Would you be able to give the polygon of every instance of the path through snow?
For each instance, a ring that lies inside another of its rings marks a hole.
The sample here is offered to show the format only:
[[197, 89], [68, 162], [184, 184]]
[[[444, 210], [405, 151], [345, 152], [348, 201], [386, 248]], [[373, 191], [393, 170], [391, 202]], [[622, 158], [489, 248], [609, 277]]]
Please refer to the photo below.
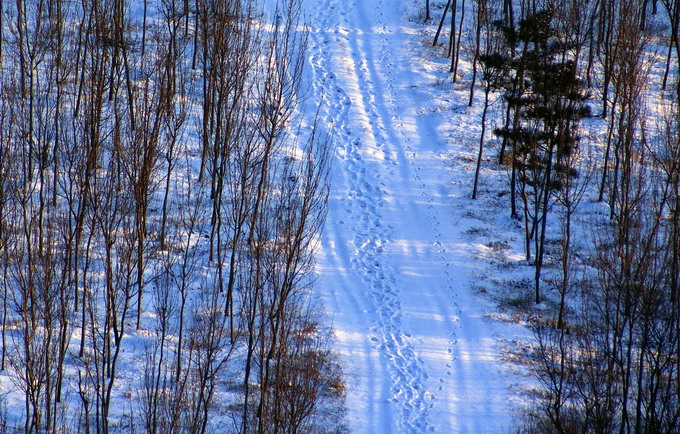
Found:
[[335, 162], [328, 220], [323, 235], [318, 267], [322, 277], [317, 286], [329, 311], [345, 367], [352, 432], [502, 432], [510, 428], [516, 409], [510, 387], [515, 380], [500, 366], [497, 337], [524, 337], [524, 330], [483, 318], [490, 305], [470, 290], [473, 275], [485, 266], [472, 256], [476, 248], [465, 235], [465, 208], [470, 202], [462, 191], [449, 191], [458, 179], [471, 179], [463, 167], [452, 167], [451, 158], [458, 150], [456, 136], [469, 136], [471, 126], [457, 123], [449, 108], [464, 102], [440, 101], [448, 110], [438, 110], [432, 95], [448, 98], [434, 87], [424, 60], [416, 60], [418, 50], [424, 50], [417, 23], [409, 21], [406, 8], [411, 0], [314, 0], [306, 5], [312, 27], [309, 51], [309, 78], [315, 95], [325, 95], [321, 121], [334, 125]]

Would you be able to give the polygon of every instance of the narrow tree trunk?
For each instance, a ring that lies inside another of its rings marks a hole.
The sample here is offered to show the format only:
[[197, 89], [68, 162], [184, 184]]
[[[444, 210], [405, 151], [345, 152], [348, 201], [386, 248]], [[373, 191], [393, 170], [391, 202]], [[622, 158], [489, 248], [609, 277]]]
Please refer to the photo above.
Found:
[[143, 0], [143, 14], [142, 29], [141, 52], [141, 56], [140, 60], [143, 62], [144, 61], [146, 41], [147, 18], [147, 16], [148, 0]]
[[469, 100], [468, 105], [470, 108], [473, 104], [475, 87], [476, 83], [478, 64], [480, 56], [481, 33], [482, 29], [482, 19], [483, 13], [482, 6], [477, 2], [477, 19], [475, 35], [475, 49], [473, 63], [473, 71], [470, 89]]
[[457, 75], [459, 59], [460, 55], [460, 48], [462, 32], [462, 28], [465, 15], [465, 0], [463, 0], [461, 8], [461, 16], [459, 24], [458, 33], [455, 52], [456, 53], [455, 57], [455, 61], [453, 65], [453, 82], [455, 83], [457, 79]]
[[542, 206], [541, 215], [542, 213], [538, 248], [536, 252], [535, 283], [535, 303], [540, 303], [540, 280], [543, 262], [544, 254], [546, 230], [549, 204], [553, 153], [555, 147], [551, 144], [547, 160], [547, 165], [543, 190]]
[[666, 57], [665, 68], [662, 85], [662, 91], [666, 90], [669, 73], [672, 54], [672, 50], [674, 43], [675, 38], [671, 37], [669, 44], [667, 55]]
[[486, 118], [488, 109], [490, 88], [488, 82], [485, 88], [485, 95], [484, 106], [482, 116], [482, 121], [478, 156], [475, 173], [473, 190], [472, 195], [472, 199], [477, 199], [477, 189], [483, 151], [483, 147], [485, 135], [486, 123]]
[[442, 29], [444, 24], [447, 13], [451, 5], [452, 0], [448, 0], [446, 5], [436, 33], [433, 42], [433, 46], [436, 46]]
[[[448, 55], [451, 59], [449, 72], [453, 73], [455, 61], [456, 52], [455, 54], [456, 48], [455, 44], [456, 40], [456, 20], [457, 4], [457, 0], [453, 0], [451, 8], [451, 18], [450, 29], [451, 29], [449, 41]], [[454, 79], [455, 82], [455, 76]]]

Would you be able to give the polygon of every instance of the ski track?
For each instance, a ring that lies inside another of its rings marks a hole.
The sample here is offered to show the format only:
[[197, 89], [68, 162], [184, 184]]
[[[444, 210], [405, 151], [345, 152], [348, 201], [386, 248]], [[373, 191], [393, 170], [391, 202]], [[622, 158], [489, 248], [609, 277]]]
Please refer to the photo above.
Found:
[[310, 78], [313, 95], [323, 96], [321, 120], [332, 126], [336, 157], [327, 225], [323, 235], [320, 256], [321, 287], [336, 330], [337, 347], [345, 359], [351, 427], [353, 432], [495, 432], [506, 427], [511, 414], [507, 404], [507, 381], [501, 378], [495, 361], [494, 330], [485, 320], [474, 296], [458, 294], [471, 291], [464, 275], [472, 275], [458, 241], [449, 235], [452, 213], [443, 188], [433, 189], [433, 183], [444, 183], [440, 173], [445, 161], [445, 141], [436, 130], [438, 122], [419, 116], [418, 104], [423, 95], [404, 79], [414, 67], [404, 54], [401, 1], [371, 0], [317, 0], [310, 9], [312, 28], [309, 50]]

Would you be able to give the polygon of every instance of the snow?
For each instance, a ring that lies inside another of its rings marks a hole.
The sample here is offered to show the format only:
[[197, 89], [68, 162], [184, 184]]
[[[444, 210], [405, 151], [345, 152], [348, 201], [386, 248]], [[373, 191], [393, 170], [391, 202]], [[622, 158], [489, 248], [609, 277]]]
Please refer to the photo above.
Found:
[[497, 306], [474, 291], [473, 282], [489, 265], [477, 252], [488, 248], [469, 234], [481, 225], [491, 232], [513, 226], [505, 216], [488, 215], [484, 203], [470, 200], [474, 148], [479, 135], [478, 114], [467, 109], [467, 88], [449, 84], [445, 60], [427, 46], [418, 12], [422, 2], [411, 0], [320, 0], [306, 3], [311, 28], [308, 76], [316, 103], [322, 103], [321, 121], [333, 129], [335, 154], [329, 212], [318, 258], [318, 291], [328, 309], [345, 369], [351, 432], [509, 432], [524, 403], [515, 386], [529, 380], [502, 362], [502, 342], [525, 342], [532, 333], [520, 325], [490, 319]]
[[[321, 124], [333, 132], [334, 159], [328, 217], [317, 257], [319, 280], [314, 287], [325, 307], [335, 335], [334, 347], [341, 356], [347, 386], [346, 397], [350, 430], [357, 433], [423, 432], [494, 433], [511, 431], [529, 400], [524, 391], [533, 384], [525, 368], [509, 362], [508, 347], [524, 348], [532, 333], [521, 323], [498, 312], [497, 303], [482, 294], [486, 278], [500, 279], [512, 270], [489, 269], [494, 261], [522, 261], [520, 231], [495, 193], [507, 183], [504, 172], [485, 163], [480, 182], [480, 200], [470, 200], [480, 124], [481, 103], [467, 108], [469, 83], [452, 84], [447, 59], [430, 46], [434, 23], [422, 27], [422, 0], [304, 0], [311, 31], [306, 76], [311, 95], [306, 112], [311, 126], [318, 105]], [[147, 347], [153, 345], [152, 332], [137, 332], [129, 322], [123, 343], [110, 420], [125, 432], [127, 418], [139, 411]], [[0, 386], [9, 425], [20, 423], [24, 400], [8, 373], [0, 374]], [[147, 296], [142, 329], [153, 330], [155, 322], [151, 297]], [[75, 409], [80, 396], [74, 387], [65, 391], [64, 413]], [[231, 427], [226, 413], [215, 416], [213, 427]], [[77, 348], [82, 337], [76, 326], [69, 347]], [[192, 142], [199, 143], [191, 125], [185, 136]], [[461, 59], [460, 71], [469, 72], [469, 59]], [[75, 378], [74, 363], [68, 364], [67, 377]], [[197, 158], [188, 157], [187, 165], [198, 164]]]

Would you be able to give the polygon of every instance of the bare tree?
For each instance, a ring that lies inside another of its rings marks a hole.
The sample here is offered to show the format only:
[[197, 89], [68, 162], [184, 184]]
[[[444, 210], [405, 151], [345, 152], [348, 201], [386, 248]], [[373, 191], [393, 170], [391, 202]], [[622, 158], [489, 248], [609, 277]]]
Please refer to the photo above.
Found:
[[[484, 26], [485, 34], [485, 45], [483, 54], [476, 53], [476, 57], [473, 78], [473, 83], [476, 76], [477, 66], [477, 61], [481, 69], [481, 81], [484, 88], [484, 103], [481, 120], [482, 125], [479, 142], [479, 148], [472, 193], [472, 199], [477, 199], [477, 191], [485, 138], [487, 119], [487, 115], [490, 104], [490, 93], [494, 90], [500, 90], [503, 85], [502, 81], [507, 74], [507, 63], [503, 57], [498, 54], [500, 46], [493, 42], [499, 40], [495, 27], [491, 23], [488, 14], [491, 12], [487, 10], [480, 10], [477, 17], [480, 22], [477, 28], [477, 45]], [[486, 7], [486, 3], [479, 3], [478, 8]], [[471, 105], [473, 95], [471, 91], [470, 98]]]
[[[121, 361], [128, 333], [147, 341], [135, 426], [154, 432], [205, 432], [216, 428], [210, 417], [229, 400], [235, 430], [313, 431], [332, 418], [323, 412], [325, 399], [340, 399], [343, 390], [339, 369], [328, 346], [329, 334], [312, 315], [309, 303], [315, 245], [325, 217], [329, 145], [318, 124], [306, 129], [297, 114], [305, 95], [301, 85], [308, 31], [297, 0], [279, 3], [270, 23], [254, 1], [162, 0], [136, 17], [128, 0], [66, 2], [62, 0], [1, 4], [3, 35], [0, 57], [0, 285], [2, 293], [2, 369], [10, 369], [25, 400], [21, 420], [27, 432], [82, 430], [107, 433], [113, 428]], [[140, 332], [144, 310], [149, 312], [149, 335]], [[225, 394], [225, 383], [243, 391], [242, 395]], [[199, 146], [184, 129], [197, 127]], [[191, 55], [201, 70], [188, 71]], [[195, 105], [203, 108], [201, 116], [190, 109]], [[195, 50], [187, 49], [193, 36]]]

